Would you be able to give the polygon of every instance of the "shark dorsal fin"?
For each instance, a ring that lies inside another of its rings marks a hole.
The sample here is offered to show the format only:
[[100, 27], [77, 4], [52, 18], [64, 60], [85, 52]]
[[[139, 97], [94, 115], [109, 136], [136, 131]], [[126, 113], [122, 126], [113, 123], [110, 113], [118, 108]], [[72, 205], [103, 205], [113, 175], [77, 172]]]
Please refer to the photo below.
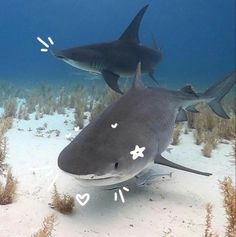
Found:
[[148, 5], [146, 5], [146, 6], [142, 8], [134, 18], [132, 21], [120, 37], [119, 40], [128, 41], [136, 43], [139, 43], [139, 29], [141, 21], [145, 12], [148, 7]]
[[193, 89], [191, 85], [188, 85], [184, 87], [181, 89], [182, 92], [194, 95], [194, 96], [198, 97], [198, 95], [196, 93]]
[[141, 80], [141, 62], [139, 62], [137, 66], [137, 67], [134, 79], [132, 88], [135, 89], [139, 89], [144, 87], [144, 86]]

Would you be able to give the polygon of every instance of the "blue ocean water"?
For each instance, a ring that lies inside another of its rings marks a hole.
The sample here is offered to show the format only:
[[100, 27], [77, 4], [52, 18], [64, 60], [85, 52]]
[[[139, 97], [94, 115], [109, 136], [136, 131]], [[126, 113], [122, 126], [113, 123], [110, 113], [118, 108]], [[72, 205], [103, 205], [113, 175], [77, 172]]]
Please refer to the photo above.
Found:
[[159, 45], [162, 49], [163, 59], [156, 69], [156, 74], [163, 85], [177, 86], [189, 83], [198, 86], [208, 85], [235, 69], [235, 34], [236, 30], [235, 23], [235, 0], [134, 0], [130, 1], [124, 0], [49, 0], [45, 1], [39, 0], [2, 0], [0, 7], [0, 50], [1, 54], [0, 61], [0, 80], [6, 80], [18, 84], [31, 83], [36, 84], [42, 81], [48, 81], [54, 84], [61, 83], [66, 85], [71, 81], [79, 80], [83, 77], [88, 78], [90, 74], [84, 73], [56, 59], [49, 53], [40, 52], [41, 45], [36, 39], [37, 35], [44, 39], [51, 36], [55, 43], [55, 48], [64, 48], [117, 39], [139, 10], [146, 4], [150, 4], [142, 23], [140, 31], [140, 37], [143, 44], [152, 45], [152, 34], [154, 34]]

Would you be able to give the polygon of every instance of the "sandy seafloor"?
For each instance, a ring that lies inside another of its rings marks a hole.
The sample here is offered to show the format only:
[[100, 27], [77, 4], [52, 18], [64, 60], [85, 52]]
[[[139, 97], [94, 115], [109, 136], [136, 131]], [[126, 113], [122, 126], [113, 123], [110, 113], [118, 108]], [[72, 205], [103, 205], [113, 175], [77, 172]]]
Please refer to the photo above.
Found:
[[[90, 193], [90, 201], [82, 208], [77, 201], [73, 214], [69, 215], [63, 215], [51, 209], [48, 205], [51, 195], [48, 189], [58, 170], [57, 165], [57, 158], [60, 152], [69, 142], [65, 137], [70, 133], [74, 137], [78, 132], [74, 132], [74, 117], [72, 111], [67, 111], [66, 115], [48, 115], [38, 120], [34, 120], [34, 114], [30, 115], [32, 119], [27, 121], [14, 119], [13, 127], [6, 133], [8, 148], [7, 161], [12, 167], [12, 171], [18, 182], [17, 199], [12, 205], [0, 206], [0, 237], [25, 237], [30, 236], [39, 229], [45, 216], [55, 212], [57, 216], [57, 224], [55, 229], [54, 236], [61, 237], [80, 237], [107, 236], [118, 237], [122, 236], [171, 237], [199, 237], [204, 235], [205, 211], [205, 206], [208, 202], [212, 203], [214, 208], [213, 212], [214, 216], [213, 228], [220, 236], [224, 236], [224, 227], [226, 219], [222, 205], [222, 196], [219, 189], [218, 180], [222, 180], [226, 176], [235, 177], [234, 169], [232, 144], [220, 144], [213, 152], [212, 158], [206, 158], [202, 156], [201, 151], [202, 147], [194, 144], [192, 133], [181, 135], [181, 143], [177, 146], [172, 146], [171, 153], [164, 153], [165, 157], [175, 162], [200, 170], [214, 173], [209, 177], [205, 177], [172, 169], [167, 167], [156, 166], [157, 171], [161, 173], [173, 172], [172, 177], [158, 177], [155, 182], [150, 185], [142, 187], [135, 187], [134, 181], [124, 185], [130, 189], [130, 192], [124, 192], [125, 200], [124, 204], [120, 201], [114, 202], [113, 191], [108, 191], [96, 189], [89, 189], [80, 187], [77, 180], [67, 174], [60, 172], [56, 183], [59, 191], [75, 196], [78, 192], [82, 194], [86, 192]], [[37, 136], [36, 128], [43, 127], [43, 123], [47, 123], [47, 128], [42, 131], [43, 137]], [[49, 138], [46, 132], [52, 129], [60, 129], [60, 136], [56, 137], [54, 132]], [[67, 120], [68, 124], [63, 123]]]

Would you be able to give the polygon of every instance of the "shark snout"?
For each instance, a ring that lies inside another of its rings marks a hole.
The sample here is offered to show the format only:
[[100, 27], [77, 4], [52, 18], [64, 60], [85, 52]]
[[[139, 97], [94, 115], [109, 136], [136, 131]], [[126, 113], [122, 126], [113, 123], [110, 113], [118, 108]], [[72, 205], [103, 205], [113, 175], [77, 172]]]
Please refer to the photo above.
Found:
[[60, 152], [58, 159], [58, 167], [63, 171], [72, 174], [78, 174], [78, 164], [76, 160], [72, 154], [71, 154], [70, 150], [66, 147], [65, 149]]
[[52, 55], [60, 59], [66, 59], [66, 57], [61, 50], [53, 49], [51, 51]]

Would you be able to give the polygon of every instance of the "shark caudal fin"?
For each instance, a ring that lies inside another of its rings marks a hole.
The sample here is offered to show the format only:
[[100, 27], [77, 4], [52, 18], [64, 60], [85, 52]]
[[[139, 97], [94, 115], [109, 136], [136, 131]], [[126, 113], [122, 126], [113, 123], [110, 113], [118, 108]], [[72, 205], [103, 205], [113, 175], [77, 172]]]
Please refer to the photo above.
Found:
[[139, 29], [141, 21], [149, 5], [147, 5], [143, 7], [134, 18], [132, 21], [120, 37], [119, 40], [128, 41], [136, 43], [139, 43]]
[[193, 173], [201, 175], [208, 176], [213, 175], [210, 173], [202, 172], [197, 170], [191, 169], [175, 163], [168, 160], [160, 155], [158, 155], [155, 159], [154, 163], [166, 166], [177, 169], [184, 171]]
[[222, 98], [228, 93], [235, 84], [236, 82], [236, 71], [232, 73], [224, 79], [218, 82], [208, 89], [203, 95], [204, 96], [211, 97], [213, 98], [208, 104], [214, 113], [215, 113], [220, 117], [227, 119], [231, 118], [226, 114], [226, 113], [223, 108], [220, 102], [221, 102]]

